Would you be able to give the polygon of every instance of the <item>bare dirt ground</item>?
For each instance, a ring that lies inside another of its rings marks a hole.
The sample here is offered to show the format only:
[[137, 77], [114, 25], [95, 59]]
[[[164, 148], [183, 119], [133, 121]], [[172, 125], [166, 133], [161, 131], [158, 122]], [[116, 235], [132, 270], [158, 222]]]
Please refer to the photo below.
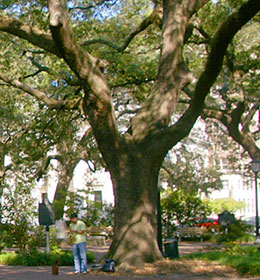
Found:
[[[147, 264], [145, 268], [141, 269], [133, 269], [133, 272], [127, 275], [117, 273], [113, 273], [113, 277], [120, 277], [117, 279], [184, 279], [182, 280], [189, 279], [217, 280], [226, 279], [232, 280], [239, 279], [260, 279], [260, 277], [243, 277], [240, 275], [233, 269], [229, 267], [212, 262], [208, 262], [201, 260], [192, 260], [176, 259], [172, 260], [166, 259], [162, 261], [155, 264]], [[209, 251], [219, 246], [215, 244], [204, 242], [181, 242], [178, 247], [179, 251], [179, 255], [182, 256], [192, 253], [199, 252], [204, 252]], [[107, 246], [96, 248], [89, 248], [89, 251], [95, 252], [97, 257], [97, 263], [101, 260], [108, 248]], [[98, 271], [92, 271], [93, 275], [106, 275], [108, 274]], [[132, 277], [130, 278], [123, 278], [125, 277]]]
[[[220, 246], [217, 245], [209, 242], [179, 242], [178, 247], [179, 251], [179, 255], [182, 256], [193, 253], [198, 252], [205, 252], [213, 249]], [[96, 263], [99, 263], [100, 261], [107, 251], [109, 247], [110, 246], [88, 246], [88, 251], [95, 253], [96, 257]]]

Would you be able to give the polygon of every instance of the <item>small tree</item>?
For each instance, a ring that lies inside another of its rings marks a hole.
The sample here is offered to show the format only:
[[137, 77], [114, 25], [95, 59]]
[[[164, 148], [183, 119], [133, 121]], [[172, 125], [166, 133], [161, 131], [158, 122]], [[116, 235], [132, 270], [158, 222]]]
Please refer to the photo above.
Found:
[[98, 225], [105, 226], [113, 226], [114, 222], [114, 209], [113, 205], [109, 204], [103, 204], [102, 202], [92, 201], [87, 198], [87, 194], [91, 193], [91, 191], [82, 191], [77, 193], [72, 193], [74, 192], [69, 193], [69, 197], [66, 203], [67, 208], [66, 213], [69, 215], [75, 212], [77, 213], [81, 212], [84, 213], [81, 219], [85, 222], [88, 228], [93, 225], [100, 226]]
[[5, 245], [9, 247], [15, 245], [22, 251], [26, 250], [31, 238], [31, 230], [36, 226], [35, 222], [37, 219], [36, 206], [34, 205], [34, 201], [31, 196], [31, 192], [29, 186], [24, 182], [20, 181], [15, 184], [15, 186], [9, 186], [4, 190], [3, 195], [4, 204], [2, 208], [2, 220], [5, 221], [6, 226], [4, 228], [2, 237], [5, 241]]
[[163, 193], [164, 197], [161, 202], [162, 206], [162, 223], [165, 230], [164, 234], [168, 237], [172, 237], [173, 233], [178, 225], [189, 225], [193, 223], [198, 218], [206, 217], [211, 212], [208, 204], [201, 200], [202, 199], [198, 196], [198, 192], [194, 192], [192, 193], [181, 190], [174, 191], [170, 189]]

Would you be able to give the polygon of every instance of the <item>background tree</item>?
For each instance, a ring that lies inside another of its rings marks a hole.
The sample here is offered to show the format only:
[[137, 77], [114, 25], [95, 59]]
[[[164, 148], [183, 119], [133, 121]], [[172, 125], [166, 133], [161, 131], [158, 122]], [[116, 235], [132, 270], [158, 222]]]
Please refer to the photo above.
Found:
[[241, 201], [235, 201], [235, 200], [231, 198], [227, 198], [225, 199], [219, 199], [209, 200], [208, 202], [213, 212], [218, 215], [219, 214], [226, 210], [232, 213], [234, 213], [239, 210], [245, 207], [245, 203]]
[[46, 173], [54, 168], [49, 168], [51, 161], [56, 160], [58, 163], [57, 172], [58, 182], [55, 190], [54, 197], [54, 207], [55, 215], [57, 220], [63, 218], [64, 212], [64, 208], [68, 193], [77, 165], [81, 160], [86, 162], [89, 168], [90, 172], [94, 172], [102, 167], [102, 160], [100, 160], [100, 156], [97, 150], [96, 144], [93, 140], [93, 136], [91, 133], [91, 129], [86, 129], [86, 130], [81, 137], [79, 137], [72, 132], [65, 137], [60, 138], [60, 141], [54, 146], [55, 152], [49, 153], [43, 158], [42, 163], [36, 175], [38, 180], [43, 176], [45, 177], [49, 175]]
[[260, 26], [259, 17], [256, 17], [251, 24], [242, 29], [239, 33], [233, 40], [227, 51], [226, 59], [224, 61], [224, 65], [221, 74], [218, 78], [218, 83], [214, 90], [214, 103], [204, 109], [203, 117], [212, 119], [221, 123], [227, 131], [230, 137], [242, 147], [247, 152], [251, 159], [260, 159], [260, 151], [258, 143], [260, 134], [259, 103], [259, 75], [260, 65], [258, 57], [260, 56], [259, 47], [260, 39], [254, 36]]
[[[73, 7], [68, 10], [65, 0], [49, 0], [47, 13], [44, 4], [34, 1], [27, 5], [13, 5], [12, 1], [8, 2], [6, 13], [0, 17], [1, 40], [8, 45], [15, 56], [8, 56], [8, 63], [2, 63], [0, 78], [6, 85], [6, 89], [11, 86], [28, 93], [39, 101], [33, 103], [37, 112], [48, 107], [58, 115], [64, 110], [79, 110], [89, 122], [106, 166], [111, 175], [115, 197], [115, 235], [108, 256], [116, 259], [122, 268], [128, 269], [130, 265], [141, 265], [145, 262], [152, 262], [162, 258], [156, 240], [157, 180], [161, 164], [168, 151], [189, 133], [203, 109], [205, 100], [221, 69], [223, 60], [229, 44], [238, 31], [259, 12], [260, 4], [257, 0], [242, 1], [235, 5], [231, 0], [229, 4], [232, 9], [227, 10], [225, 15], [213, 13], [216, 24], [207, 48], [202, 50], [205, 59], [200, 70], [194, 70], [185, 53], [184, 47], [191, 34], [196, 35], [192, 26], [196, 26], [200, 9], [208, 2], [205, 8], [209, 13], [217, 7], [208, 0], [185, 0], [178, 2], [171, 0], [138, 3], [130, 1], [117, 1], [111, 17], [105, 17], [107, 10], [100, 6], [93, 10], [90, 6], [75, 6], [74, 1], [69, 5]], [[115, 94], [130, 94], [129, 106], [135, 98], [141, 104], [129, 113], [125, 127], [120, 127], [116, 121], [116, 111], [113, 103]], [[170, 119], [177, 105], [177, 101], [183, 90], [191, 81], [194, 81], [184, 94], [192, 92], [180, 118], [174, 124]], [[31, 59], [32, 55], [47, 67], [38, 72], [37, 60]], [[54, 81], [66, 86], [62, 92], [53, 87]], [[32, 64], [37, 65], [37, 72], [31, 73]], [[103, 32], [106, 38], [94, 39]], [[195, 81], [189, 71], [188, 65], [196, 77]], [[120, 43], [117, 47], [108, 38]], [[8, 67], [13, 61], [15, 68]], [[141, 82], [139, 89], [133, 92]], [[110, 5], [109, 1], [103, 5]], [[8, 71], [8, 75], [1, 74]], [[3, 61], [7, 56], [2, 56]], [[17, 91], [11, 90], [16, 95]]]
[[194, 224], [195, 221], [204, 217], [206, 217], [211, 214], [211, 210], [207, 202], [202, 200], [199, 196], [197, 192], [187, 192], [181, 189], [174, 191], [172, 189], [168, 189], [163, 195], [162, 202], [162, 223], [165, 231], [164, 233], [168, 238], [173, 237], [176, 230], [177, 226], [182, 225], [180, 226], [190, 225]]
[[[212, 211], [207, 200], [202, 199], [214, 190], [222, 189], [221, 176], [222, 174], [218, 171], [209, 167], [211, 167], [208, 163], [208, 148], [209, 144], [207, 140], [208, 135], [204, 129], [203, 122], [200, 121], [200, 125], [193, 129], [189, 136], [181, 142], [170, 153], [177, 156], [175, 158], [171, 158], [169, 153], [168, 160], [165, 160], [162, 166], [160, 174], [160, 182], [164, 187], [161, 188], [162, 206], [162, 222], [164, 229], [164, 234], [166, 234], [168, 238], [174, 236], [177, 226], [189, 225], [194, 224], [194, 221], [206, 217], [211, 214]], [[197, 144], [194, 146], [194, 141]]]
[[1, 208], [2, 217], [2, 221], [1, 228], [2, 234], [1, 238], [7, 247], [17, 246], [21, 251], [27, 250], [27, 246], [31, 240], [32, 236], [30, 236], [31, 232], [30, 232], [35, 226], [35, 222], [37, 215], [35, 208], [34, 201], [32, 198], [31, 188], [31, 184], [23, 178], [19, 178], [19, 181], [17, 181], [13, 184], [5, 187], [3, 194], [3, 199], [5, 203]]
[[179, 190], [183, 190], [187, 192], [197, 192], [206, 196], [215, 190], [218, 190], [222, 188], [221, 175], [222, 175], [221, 171], [212, 167], [209, 163], [209, 156], [211, 155], [210, 151], [212, 143], [208, 143], [208, 136], [203, 127], [196, 127], [187, 138], [182, 141], [173, 149], [168, 154], [162, 166], [160, 174], [160, 180], [162, 184], [172, 189]]

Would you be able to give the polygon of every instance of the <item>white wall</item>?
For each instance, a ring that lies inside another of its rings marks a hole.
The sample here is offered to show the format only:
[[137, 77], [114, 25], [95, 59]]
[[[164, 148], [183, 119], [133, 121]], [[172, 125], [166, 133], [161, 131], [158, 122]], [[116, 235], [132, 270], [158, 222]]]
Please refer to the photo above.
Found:
[[224, 188], [223, 189], [219, 191], [215, 191], [211, 193], [210, 197], [214, 199], [225, 198], [231, 198], [237, 201], [241, 201], [245, 203], [246, 204], [246, 208], [238, 211], [235, 213], [237, 218], [249, 219], [253, 219], [255, 216], [255, 188], [253, 178], [247, 182], [246, 183], [240, 175], [231, 174], [229, 175], [223, 175], [222, 178], [224, 184]]

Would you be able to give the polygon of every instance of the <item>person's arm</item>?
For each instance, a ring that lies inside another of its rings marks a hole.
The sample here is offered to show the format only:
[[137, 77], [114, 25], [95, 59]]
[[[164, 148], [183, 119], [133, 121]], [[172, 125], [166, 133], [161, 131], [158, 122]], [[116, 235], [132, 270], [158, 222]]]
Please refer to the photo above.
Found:
[[73, 231], [77, 234], [86, 234], [86, 227], [83, 223], [80, 227], [80, 229], [76, 231]]
[[86, 232], [86, 230], [77, 230], [79, 231], [75, 231], [75, 233], [80, 234], [85, 234]]
[[75, 233], [74, 232], [71, 227], [70, 225], [67, 231], [67, 232], [73, 234], [71, 233]]

